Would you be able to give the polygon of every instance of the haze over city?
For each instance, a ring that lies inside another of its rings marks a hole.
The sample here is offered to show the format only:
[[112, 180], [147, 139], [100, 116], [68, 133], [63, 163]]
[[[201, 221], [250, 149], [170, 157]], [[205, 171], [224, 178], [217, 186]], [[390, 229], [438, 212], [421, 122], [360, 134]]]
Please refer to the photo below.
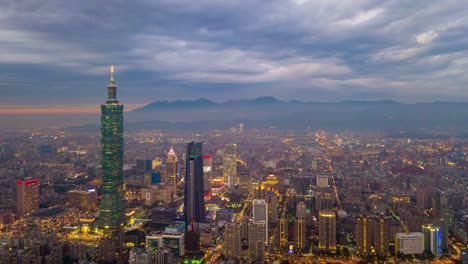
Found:
[[249, 1], [182, 0], [136, 1], [5, 1], [0, 4], [0, 231], [0, 264], [191, 264], [402, 263], [468, 263], [468, 92], [466, 88], [468, 4], [458, 1], [334, 1], [293, 0]]

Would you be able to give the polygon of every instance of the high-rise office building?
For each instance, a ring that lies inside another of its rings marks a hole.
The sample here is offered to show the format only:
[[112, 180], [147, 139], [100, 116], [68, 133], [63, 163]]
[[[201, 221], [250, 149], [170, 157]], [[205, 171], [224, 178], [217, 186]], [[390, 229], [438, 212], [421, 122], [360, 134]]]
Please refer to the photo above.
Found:
[[385, 256], [388, 252], [389, 246], [390, 237], [389, 239], [389, 223], [388, 219], [383, 215], [378, 216], [377, 218], [373, 228], [373, 232], [375, 233], [374, 238], [374, 248], [377, 255]]
[[336, 213], [332, 210], [323, 210], [319, 212], [319, 249], [332, 252], [335, 252], [336, 248]]
[[249, 224], [248, 229], [249, 245], [250, 259], [257, 263], [263, 263], [264, 259], [265, 247], [265, 230], [267, 230], [267, 225], [265, 221], [258, 221]]
[[[449, 226], [448, 219], [444, 217], [441, 217], [435, 220], [435, 225], [439, 227], [442, 233], [441, 243], [441, 247], [442, 251], [447, 251], [449, 248]], [[445, 209], [445, 207], [443, 211], [447, 210]]]
[[186, 164], [185, 171], [184, 206], [184, 220], [187, 227], [191, 225], [192, 222], [198, 223], [202, 223], [206, 221], [206, 216], [204, 198], [203, 158], [202, 151], [202, 143], [196, 143], [192, 142], [187, 144]]
[[225, 244], [224, 253], [228, 260], [229, 259], [236, 259], [240, 258], [242, 251], [242, 231], [244, 224], [245, 223], [229, 223], [226, 225], [225, 232]]
[[442, 252], [442, 230], [437, 226], [430, 224], [426, 225], [422, 225], [422, 232], [424, 236], [424, 250], [431, 253], [436, 256], [439, 256]]
[[229, 145], [225, 145], [224, 153], [223, 166], [224, 169], [223, 174], [224, 177], [228, 187], [231, 187], [237, 184], [238, 184], [237, 179], [237, 172], [236, 168], [237, 156], [237, 145], [235, 144], [227, 144]]
[[172, 147], [168, 152], [166, 160], [165, 173], [165, 183], [172, 184], [176, 184], [177, 182], [177, 165], [178, 159], [176, 154]]
[[422, 254], [424, 250], [424, 236], [422, 233], [418, 232], [413, 232], [409, 233], [397, 233], [395, 236], [395, 254], [411, 255], [415, 255]]
[[33, 212], [39, 208], [39, 184], [38, 180], [32, 179], [28, 179], [24, 180], [16, 180], [16, 215], [20, 217], [27, 215]]
[[267, 245], [268, 243], [268, 205], [264, 199], [254, 199], [253, 202], [253, 222], [264, 222], [265, 224], [265, 229], [264, 236], [265, 234], [264, 241]]
[[137, 172], [144, 173], [149, 172], [152, 170], [152, 166], [153, 160], [149, 159], [140, 159], [136, 160], [136, 168]]
[[433, 200], [436, 194], [436, 189], [431, 187], [420, 187], [416, 188], [416, 204], [419, 209], [423, 209], [423, 210], [431, 208], [433, 204]]
[[185, 252], [188, 253], [195, 254], [199, 252], [200, 252], [200, 231], [198, 230], [189, 230], [185, 232]]
[[268, 191], [265, 196], [267, 204], [268, 204], [268, 223], [275, 224], [277, 223], [278, 217], [278, 199], [277, 195], [273, 192], [272, 191]]
[[372, 245], [370, 230], [371, 230], [370, 225], [372, 225], [372, 217], [370, 216], [359, 216], [357, 219], [356, 234], [355, 236], [357, 244], [357, 250], [360, 255], [365, 255], [370, 254]]
[[115, 84], [113, 73], [113, 66], [111, 66], [111, 78], [108, 87], [108, 98], [105, 104], [101, 105], [101, 132], [102, 136], [101, 141], [101, 147], [102, 183], [101, 187], [102, 197], [100, 205], [100, 213], [98, 227], [106, 232], [119, 230], [124, 222], [125, 212], [124, 200], [123, 157], [123, 110], [124, 106], [120, 104], [117, 98], [117, 88]]
[[333, 208], [333, 203], [334, 201], [333, 196], [331, 192], [332, 191], [327, 189], [323, 189], [318, 191], [317, 191], [315, 195], [315, 205], [316, 211], [331, 209]]
[[357, 217], [356, 235], [355, 235], [357, 243], [357, 250], [360, 255], [379, 255], [384, 256], [388, 253], [389, 233], [389, 224], [386, 218], [382, 215], [378, 217], [369, 215], [367, 217], [366, 215]]
[[286, 248], [288, 245], [289, 240], [288, 237], [289, 222], [287, 217], [283, 217], [279, 219], [279, 225], [278, 229], [279, 233], [279, 244], [280, 248]]
[[295, 220], [295, 242], [297, 250], [301, 251], [305, 249], [306, 237], [306, 224], [305, 219], [301, 218]]

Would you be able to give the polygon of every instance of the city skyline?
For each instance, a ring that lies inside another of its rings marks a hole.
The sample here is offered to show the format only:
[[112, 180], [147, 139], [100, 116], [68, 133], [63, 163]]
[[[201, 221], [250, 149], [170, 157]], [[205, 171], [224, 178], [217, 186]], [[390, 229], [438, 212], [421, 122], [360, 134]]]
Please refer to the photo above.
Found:
[[[464, 89], [468, 79], [464, 73], [467, 63], [468, 5], [454, 1], [439, 2], [286, 0], [259, 1], [171, 0], [100, 3], [88, 0], [67, 4], [54, 0], [39, 4], [31, 0], [8, 1], [0, 12], [0, 42], [7, 52], [0, 54], [0, 189], [0, 263], [89, 264], [102, 263], [117, 264], [346, 263], [385, 263], [390, 262], [465, 263], [468, 259], [468, 91]], [[109, 74], [107, 63], [111, 67], [106, 90], [102, 80]]]
[[443, 101], [467, 101], [465, 68], [467, 59], [466, 42], [466, 24], [468, 14], [462, 4], [455, 1], [441, 3], [433, 1], [424, 3], [352, 1], [346, 2], [293, 0], [289, 1], [236, 1], [228, 3], [209, 1], [169, 1], [126, 3], [116, 3], [97, 7], [95, 2], [87, 1], [65, 5], [55, 0], [40, 4], [29, 1], [8, 1], [0, 13], [0, 40], [4, 50], [0, 57], [2, 99], [0, 113], [53, 112], [94, 113], [102, 93], [102, 78], [109, 64], [115, 64], [122, 85], [130, 89], [121, 92], [129, 109], [159, 100], [171, 100], [203, 97], [216, 101], [272, 96], [285, 100], [302, 99], [311, 101], [370, 100], [394, 100], [406, 102]]
[[[233, 260], [242, 260], [248, 263], [271, 263], [278, 260], [306, 263], [360, 263], [408, 260], [433, 261], [449, 263], [463, 258], [467, 237], [463, 229], [466, 225], [466, 178], [464, 173], [468, 159], [465, 135], [447, 140], [439, 138], [404, 138], [347, 132], [327, 132], [319, 129], [293, 130], [246, 128], [242, 124], [235, 128], [198, 133], [188, 129], [179, 131], [131, 130], [125, 134], [125, 154], [123, 135], [123, 106], [117, 99], [117, 92], [112, 67], [106, 103], [102, 105], [101, 136], [85, 132], [76, 133], [51, 128], [46, 131], [35, 130], [2, 136], [6, 142], [17, 142], [3, 149], [1, 184], [17, 183], [16, 209], [12, 211], [13, 191], [7, 189], [0, 203], [0, 258], [12, 261], [44, 261], [48, 263], [66, 263], [70, 260], [151, 264], [156, 263], [228, 263]], [[232, 165], [239, 180], [229, 187], [225, 171]], [[180, 160], [175, 155], [184, 151]], [[27, 178], [33, 173], [38, 179]], [[101, 146], [95, 145], [101, 139]]]

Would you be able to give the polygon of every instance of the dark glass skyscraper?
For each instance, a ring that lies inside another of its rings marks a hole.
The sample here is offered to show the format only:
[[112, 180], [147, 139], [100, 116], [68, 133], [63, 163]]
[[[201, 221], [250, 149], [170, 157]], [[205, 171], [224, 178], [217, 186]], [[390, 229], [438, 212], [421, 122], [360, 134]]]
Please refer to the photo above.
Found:
[[101, 131], [102, 137], [101, 142], [102, 186], [101, 184], [102, 198], [100, 205], [100, 214], [98, 224], [100, 229], [104, 229], [104, 232], [109, 232], [119, 230], [124, 221], [125, 212], [123, 182], [124, 184], [123, 173], [123, 105], [119, 104], [116, 96], [117, 88], [113, 76], [113, 66], [111, 66], [111, 78], [108, 87], [108, 98], [105, 104], [101, 105]]
[[188, 228], [191, 225], [192, 221], [196, 223], [205, 222], [204, 186], [203, 160], [202, 149], [202, 143], [196, 143], [192, 142], [187, 145], [185, 182], [184, 195], [184, 220]]

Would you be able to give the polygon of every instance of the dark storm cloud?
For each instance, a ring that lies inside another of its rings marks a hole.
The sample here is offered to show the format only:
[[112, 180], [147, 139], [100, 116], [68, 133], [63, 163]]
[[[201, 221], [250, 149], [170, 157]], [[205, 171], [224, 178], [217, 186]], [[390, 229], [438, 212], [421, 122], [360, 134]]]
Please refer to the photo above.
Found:
[[468, 4], [460, 1], [342, 1], [282, 0], [260, 1], [177, 0], [143, 1], [61, 1], [57, 0], [39, 1], [5, 1], [0, 12], [0, 88], [2, 92], [1, 104], [28, 104], [38, 99], [45, 100], [46, 104], [97, 104], [104, 97], [108, 64], [116, 64], [120, 96], [130, 103], [141, 103], [157, 100], [206, 97], [216, 100], [222, 100], [270, 95], [285, 99], [299, 99], [317, 101], [335, 101], [347, 99], [388, 99], [408, 101], [455, 100], [468, 100], [468, 93], [465, 88], [468, 78], [464, 72], [468, 62], [467, 44], [468, 18]]

